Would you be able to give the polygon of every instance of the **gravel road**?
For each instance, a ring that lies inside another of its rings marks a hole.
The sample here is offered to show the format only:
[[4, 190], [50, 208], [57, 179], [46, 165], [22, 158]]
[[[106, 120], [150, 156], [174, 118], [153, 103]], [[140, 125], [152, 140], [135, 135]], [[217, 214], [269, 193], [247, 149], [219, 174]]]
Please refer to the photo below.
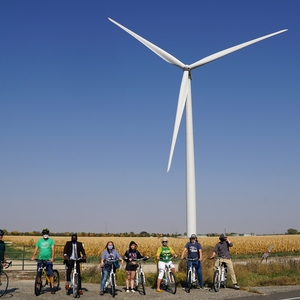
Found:
[[[126, 293], [123, 286], [118, 286], [117, 289], [118, 294], [115, 297], [115, 299], [141, 299], [145, 298], [150, 299], [170, 299], [174, 300], [181, 299], [193, 299], [196, 297], [204, 300], [225, 299], [232, 299], [246, 297], [250, 300], [253, 295], [258, 295], [248, 291], [229, 289], [231, 288], [222, 289], [217, 293], [206, 290], [192, 290], [189, 294], [180, 288], [177, 289], [177, 293], [174, 295], [167, 292], [159, 293], [149, 287], [146, 288], [146, 296], [135, 293]], [[64, 287], [58, 290], [55, 295], [51, 295], [50, 290], [44, 290], [40, 296], [36, 297], [33, 290], [34, 284], [34, 280], [13, 280], [9, 282], [9, 287], [7, 293], [1, 299], [5, 300], [9, 299], [18, 300], [30, 300], [35, 299], [39, 300], [46, 299], [73, 299], [72, 295], [68, 297], [65, 293]], [[89, 284], [83, 283], [83, 294], [80, 298], [89, 300], [100, 299], [113, 299], [109, 293], [102, 296], [99, 295], [99, 284]], [[300, 290], [299, 286], [292, 286], [288, 287], [266, 287], [252, 288], [259, 293], [267, 295], [274, 293], [287, 291]]]

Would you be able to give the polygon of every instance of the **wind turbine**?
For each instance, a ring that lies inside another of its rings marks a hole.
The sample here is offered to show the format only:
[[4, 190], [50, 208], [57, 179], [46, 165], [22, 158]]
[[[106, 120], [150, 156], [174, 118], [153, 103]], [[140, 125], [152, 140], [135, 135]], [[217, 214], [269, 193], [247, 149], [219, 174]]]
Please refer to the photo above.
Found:
[[196, 227], [196, 196], [195, 173], [194, 150], [193, 128], [192, 111], [191, 82], [191, 71], [194, 69], [220, 58], [233, 52], [286, 31], [287, 29], [278, 31], [252, 40], [223, 50], [208, 56], [190, 65], [186, 65], [170, 54], [117, 22], [110, 18], [107, 18], [112, 22], [131, 35], [167, 62], [176, 66], [183, 70], [183, 74], [180, 89], [178, 101], [173, 134], [169, 158], [167, 172], [170, 170], [174, 150], [179, 129], [180, 124], [184, 109], [186, 109], [186, 186], [187, 208], [187, 236], [197, 232]]

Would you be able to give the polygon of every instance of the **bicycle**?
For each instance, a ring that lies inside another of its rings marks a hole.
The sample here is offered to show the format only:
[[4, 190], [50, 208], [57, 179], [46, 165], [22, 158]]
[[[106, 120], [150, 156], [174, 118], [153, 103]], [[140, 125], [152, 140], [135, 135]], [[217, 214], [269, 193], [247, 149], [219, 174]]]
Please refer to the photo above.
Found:
[[[79, 290], [79, 278], [80, 274], [77, 271], [77, 263], [79, 263], [82, 259], [83, 261], [83, 257], [81, 257], [77, 259], [74, 259], [74, 264], [72, 272], [71, 280], [70, 287], [69, 285], [70, 289], [65, 291], [68, 296], [70, 293], [71, 288], [72, 288], [73, 296], [74, 298], [78, 298], [80, 297]], [[66, 279], [67, 277], [67, 271], [68, 267], [66, 263], [65, 267], [66, 273]]]
[[[47, 261], [43, 260], [35, 260], [42, 263], [40, 267], [37, 269], [35, 281], [34, 291], [36, 296], [40, 295], [43, 287], [44, 288], [47, 284], [48, 285], [51, 287], [50, 281], [50, 277], [47, 275], [46, 270], [46, 265]], [[57, 270], [53, 270], [53, 282], [54, 284], [53, 288], [57, 290], [59, 288], [60, 280], [59, 272]]]
[[107, 292], [108, 287], [110, 286], [111, 290], [111, 294], [113, 298], [115, 297], [116, 293], [116, 283], [115, 272], [115, 268], [114, 264], [119, 261], [118, 260], [118, 259], [114, 260], [106, 260], [105, 263], [108, 263], [112, 265], [110, 272], [105, 284], [104, 288], [104, 292]]
[[6, 272], [3, 271], [3, 265], [6, 264], [6, 266], [4, 268], [6, 269], [13, 264], [11, 260], [9, 263], [5, 261], [6, 262], [0, 262], [0, 297], [1, 297], [6, 293], [8, 286], [9, 281], [8, 276], [6, 273]]
[[214, 272], [213, 279], [213, 287], [216, 293], [217, 292], [219, 291], [221, 287], [226, 288], [227, 284], [228, 273], [227, 266], [225, 262], [221, 262], [221, 258], [219, 256], [218, 259], [218, 264], [217, 268]]
[[[134, 282], [134, 289], [138, 292], [139, 284], [141, 284], [143, 294], [146, 295], [145, 284], [145, 275], [142, 268], [142, 263], [139, 263], [136, 272]], [[137, 259], [134, 261], [139, 261], [146, 260], [149, 258], [143, 258], [139, 259]]]
[[165, 268], [163, 277], [161, 283], [161, 287], [165, 290], [174, 294], [176, 294], [177, 287], [176, 286], [176, 279], [175, 275], [171, 270], [171, 268], [169, 264], [165, 264]]
[[[186, 283], [185, 290], [188, 293], [190, 293], [190, 289], [193, 287], [197, 287], [198, 285], [198, 278], [197, 273], [195, 267], [191, 262], [188, 270], [187, 271]], [[187, 258], [185, 258], [185, 260], [192, 261], [198, 260], [198, 258], [193, 259]]]

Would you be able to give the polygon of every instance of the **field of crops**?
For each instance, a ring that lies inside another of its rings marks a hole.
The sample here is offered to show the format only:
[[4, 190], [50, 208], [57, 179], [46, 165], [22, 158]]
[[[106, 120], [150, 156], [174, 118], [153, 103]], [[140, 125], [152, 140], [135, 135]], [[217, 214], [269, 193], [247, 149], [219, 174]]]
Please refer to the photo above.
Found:
[[[300, 252], [300, 235], [275, 235], [273, 236], [256, 236], [230, 237], [230, 239], [234, 245], [231, 249], [231, 254], [260, 254], [264, 252], [272, 245], [273, 245], [272, 253], [285, 252]], [[160, 238], [138, 237], [130, 238], [132, 237], [79, 237], [78, 240], [84, 243], [84, 247], [88, 257], [95, 256], [100, 256], [105, 247], [106, 243], [111, 240], [113, 241], [117, 250], [123, 255], [132, 239], [138, 244], [138, 249], [143, 255], [147, 255], [151, 257], [155, 256], [157, 249], [160, 245]], [[40, 237], [24, 236], [5, 236], [4, 241], [8, 242], [9, 241], [16, 245], [33, 246]], [[181, 254], [185, 244], [188, 240], [184, 238], [169, 238], [169, 245], [174, 249], [177, 254]], [[219, 241], [217, 237], [199, 237], [199, 241], [204, 249], [209, 248], [209, 251]], [[58, 252], [62, 252], [62, 246], [71, 238], [67, 237], [58, 237], [54, 237]]]

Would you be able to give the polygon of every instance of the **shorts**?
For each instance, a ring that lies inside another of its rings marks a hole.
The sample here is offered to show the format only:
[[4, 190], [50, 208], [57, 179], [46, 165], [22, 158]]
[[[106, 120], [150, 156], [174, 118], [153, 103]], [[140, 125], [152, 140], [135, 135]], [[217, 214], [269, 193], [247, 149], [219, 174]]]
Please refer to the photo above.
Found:
[[38, 260], [37, 269], [43, 266], [44, 264], [46, 267], [46, 272], [48, 276], [53, 276], [53, 263], [49, 261]]

